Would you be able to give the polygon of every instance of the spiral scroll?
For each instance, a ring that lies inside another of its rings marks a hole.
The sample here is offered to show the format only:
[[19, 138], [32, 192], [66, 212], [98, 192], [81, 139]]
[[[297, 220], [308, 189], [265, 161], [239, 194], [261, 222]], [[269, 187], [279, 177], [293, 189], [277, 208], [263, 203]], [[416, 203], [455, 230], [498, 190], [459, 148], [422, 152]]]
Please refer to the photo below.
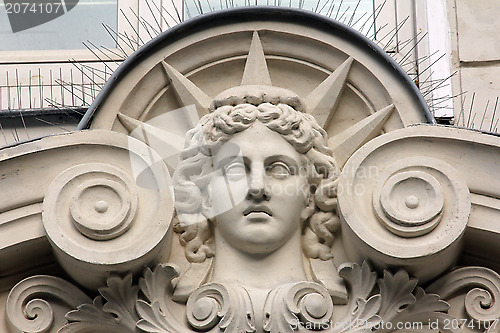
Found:
[[188, 321], [191, 326], [197, 330], [205, 332], [213, 328], [218, 324], [220, 329], [227, 332], [255, 332], [254, 316], [250, 298], [246, 290], [240, 287], [215, 283], [210, 283], [199, 288], [191, 295], [187, 302], [186, 311]]
[[6, 304], [6, 311], [7, 323], [11, 332], [43, 333], [56, 330], [64, 325], [64, 321], [60, 320], [66, 312], [84, 303], [90, 303], [91, 299], [75, 286], [62, 279], [50, 276], [33, 276], [18, 283], [10, 292]]
[[61, 182], [57, 192], [59, 196], [66, 195], [70, 197], [69, 209], [72, 221], [76, 228], [85, 236], [94, 240], [106, 240], [118, 237], [129, 229], [135, 217], [138, 199], [134, 183], [127, 174], [118, 168], [105, 164], [85, 164], [70, 169], [65, 173], [70, 175], [65, 182]]
[[330, 296], [325, 290], [316, 284], [312, 283], [303, 283], [294, 286], [288, 291], [287, 305], [292, 312], [297, 313], [302, 322], [311, 323], [314, 325], [324, 325], [329, 321], [333, 313], [333, 308]]
[[464, 309], [471, 319], [481, 322], [491, 322], [500, 318], [500, 276], [492, 270], [482, 267], [465, 267], [453, 271], [438, 280], [429, 286], [425, 291], [438, 294], [445, 300], [456, 294], [465, 293]]
[[[393, 233], [402, 237], [416, 237], [424, 235], [432, 231], [440, 222], [443, 214], [444, 204], [444, 199], [443, 186], [431, 173], [418, 170], [406, 170], [403, 168], [388, 176], [379, 178], [375, 186], [373, 194], [373, 205], [378, 218], [385, 227]], [[426, 169], [425, 166], [420, 169]]]
[[462, 176], [449, 164], [441, 160], [426, 156], [413, 156], [400, 159], [391, 157], [391, 164], [375, 162], [370, 158], [355, 155], [346, 166], [339, 184], [339, 204], [343, 225], [342, 232], [347, 254], [350, 260], [357, 261], [368, 259], [375, 260], [381, 267], [390, 266], [404, 266], [410, 273], [421, 281], [426, 282], [438, 276], [455, 262], [461, 246], [461, 240], [465, 232], [471, 207], [470, 194], [468, 187]]
[[137, 273], [148, 263], [152, 262], [159, 252], [167, 236], [173, 209], [165, 178], [165, 169], [161, 164], [144, 169], [143, 177], [149, 178], [156, 187], [147, 188], [139, 186], [131, 171], [125, 167], [120, 167], [107, 163], [85, 163], [68, 168], [58, 175], [49, 188], [43, 203], [43, 224], [48, 238], [60, 263], [75, 280], [89, 289], [95, 289], [104, 284], [110, 271], [120, 272], [131, 271]]
[[196, 329], [203, 331], [207, 331], [214, 327], [220, 321], [221, 317], [228, 313], [229, 305], [229, 292], [223, 285], [213, 283], [215, 284], [208, 285], [198, 289], [189, 299], [187, 305], [187, 313], [188, 323]]
[[297, 329], [301, 327], [311, 327], [315, 330], [322, 330], [327, 329], [333, 314], [333, 302], [327, 290], [322, 286], [316, 283], [310, 282], [301, 282], [281, 286], [271, 292], [268, 298], [264, 309], [266, 317], [264, 324], [264, 331], [272, 333], [276, 333], [290, 331], [290, 328]]

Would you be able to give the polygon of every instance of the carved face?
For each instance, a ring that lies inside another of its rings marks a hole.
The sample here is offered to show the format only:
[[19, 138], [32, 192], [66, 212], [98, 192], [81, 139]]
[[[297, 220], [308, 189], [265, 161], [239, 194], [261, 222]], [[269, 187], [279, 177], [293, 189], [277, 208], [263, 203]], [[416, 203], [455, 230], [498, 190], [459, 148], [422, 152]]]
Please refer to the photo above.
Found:
[[[223, 239], [216, 241], [224, 241], [237, 250], [250, 254], [269, 254], [281, 247], [295, 234], [301, 230], [301, 222], [307, 218], [309, 189], [305, 168], [305, 158], [300, 154], [279, 134], [256, 122], [252, 127], [235, 135], [225, 143], [214, 157], [214, 167], [222, 171], [215, 176], [210, 184], [209, 189], [213, 209], [220, 213], [215, 217], [216, 233]], [[229, 193], [229, 197], [220, 193]]]

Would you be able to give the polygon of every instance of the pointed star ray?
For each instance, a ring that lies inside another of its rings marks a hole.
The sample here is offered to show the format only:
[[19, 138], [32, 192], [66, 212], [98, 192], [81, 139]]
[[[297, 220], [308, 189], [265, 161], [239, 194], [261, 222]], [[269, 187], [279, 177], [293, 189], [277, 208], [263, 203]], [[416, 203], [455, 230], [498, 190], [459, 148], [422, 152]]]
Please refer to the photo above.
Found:
[[379, 135], [383, 127], [392, 114], [395, 109], [394, 105], [392, 104], [378, 111], [335, 136], [330, 138], [328, 142], [330, 147], [332, 150], [339, 168], [342, 169], [345, 164], [352, 154], [364, 144]]
[[192, 82], [174, 68], [164, 61], [162, 61], [163, 67], [174, 88], [175, 92], [183, 106], [195, 105], [200, 118], [207, 113], [211, 103], [212, 99], [206, 94], [198, 87]]
[[327, 128], [328, 125], [336, 111], [341, 96], [345, 87], [348, 75], [354, 59], [350, 57], [339, 66], [335, 71], [305, 98], [308, 112], [309, 113], [314, 116], [317, 121], [323, 128]]
[[272, 82], [269, 73], [261, 41], [258, 33], [254, 31], [251, 44], [246, 63], [241, 83], [241, 85], [263, 85], [272, 86]]

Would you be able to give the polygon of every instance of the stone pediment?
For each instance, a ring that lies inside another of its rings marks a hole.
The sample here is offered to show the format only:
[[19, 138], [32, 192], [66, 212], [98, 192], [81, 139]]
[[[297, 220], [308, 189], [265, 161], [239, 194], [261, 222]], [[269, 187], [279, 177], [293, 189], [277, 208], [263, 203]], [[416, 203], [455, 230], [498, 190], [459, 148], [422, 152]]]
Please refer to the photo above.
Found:
[[11, 332], [306, 332], [391, 332], [396, 331], [495, 332], [500, 313], [497, 301], [500, 291], [497, 224], [500, 207], [500, 137], [470, 130], [435, 125], [422, 96], [404, 72], [379, 48], [350, 28], [316, 15], [290, 9], [249, 8], [206, 15], [173, 28], [139, 50], [118, 69], [87, 113], [77, 132], [38, 139], [0, 150], [0, 263], [0, 286], [5, 292], [4, 330]]

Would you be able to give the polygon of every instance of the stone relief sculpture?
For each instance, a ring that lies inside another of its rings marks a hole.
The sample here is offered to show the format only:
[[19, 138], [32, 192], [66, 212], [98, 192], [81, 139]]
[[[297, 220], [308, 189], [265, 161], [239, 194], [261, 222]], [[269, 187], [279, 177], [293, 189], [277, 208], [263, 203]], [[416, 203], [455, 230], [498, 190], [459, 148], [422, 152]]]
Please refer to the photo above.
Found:
[[[498, 234], [492, 230], [498, 213], [500, 138], [463, 129], [426, 125], [408, 126], [431, 121], [418, 92], [377, 48], [346, 28], [313, 15], [289, 10], [287, 18], [273, 9], [240, 10], [208, 16], [171, 32], [171, 44], [160, 38], [124, 65], [88, 113], [94, 113], [91, 130], [45, 138], [0, 151], [1, 187], [11, 194], [0, 205], [0, 235], [12, 237], [0, 250], [0, 256], [15, 283], [0, 280], [9, 290], [5, 305], [5, 328], [10, 332], [159, 332], [164, 333], [209, 332], [496, 332], [500, 311], [500, 277], [492, 268], [464, 265], [463, 255], [478, 263], [483, 248], [473, 245], [481, 238], [492, 247]], [[8, 259], [13, 250], [33, 258], [50, 250], [64, 274], [39, 275], [31, 261], [21, 264]], [[40, 178], [38, 187], [24, 191], [36, 175]], [[37, 170], [25, 166], [36, 156]], [[22, 236], [20, 227], [29, 226], [32, 231]], [[166, 115], [168, 121], [161, 126], [158, 119]], [[330, 63], [336, 64], [329, 72], [323, 69]], [[175, 107], [181, 107], [180, 112], [164, 112]], [[213, 53], [195, 53], [208, 47]]]
[[[266, 85], [270, 80], [257, 33], [256, 32], [241, 85], [217, 95], [210, 108], [212, 112], [201, 119], [199, 125], [188, 133], [186, 149], [182, 153], [174, 178], [179, 220], [176, 230], [181, 233], [181, 240], [185, 245], [188, 261], [202, 264], [216, 253], [211, 273], [213, 281], [232, 281], [255, 287], [276, 286], [286, 282], [307, 280], [303, 260], [303, 254], [317, 266], [327, 266], [322, 271], [330, 271], [328, 283], [330, 294], [341, 302], [347, 299], [345, 288], [336, 276], [336, 268], [332, 262], [334, 234], [340, 223], [337, 213], [335, 190], [338, 179], [338, 170], [331, 152], [327, 145], [326, 133], [309, 114], [304, 113], [305, 107], [298, 96], [287, 90]], [[247, 73], [259, 73], [263, 82], [252, 82]], [[284, 271], [279, 266], [286, 261], [290, 268]], [[248, 257], [260, 258], [248, 266]], [[180, 286], [191, 289], [180, 280]], [[186, 291], [178, 290], [178, 296]]]

